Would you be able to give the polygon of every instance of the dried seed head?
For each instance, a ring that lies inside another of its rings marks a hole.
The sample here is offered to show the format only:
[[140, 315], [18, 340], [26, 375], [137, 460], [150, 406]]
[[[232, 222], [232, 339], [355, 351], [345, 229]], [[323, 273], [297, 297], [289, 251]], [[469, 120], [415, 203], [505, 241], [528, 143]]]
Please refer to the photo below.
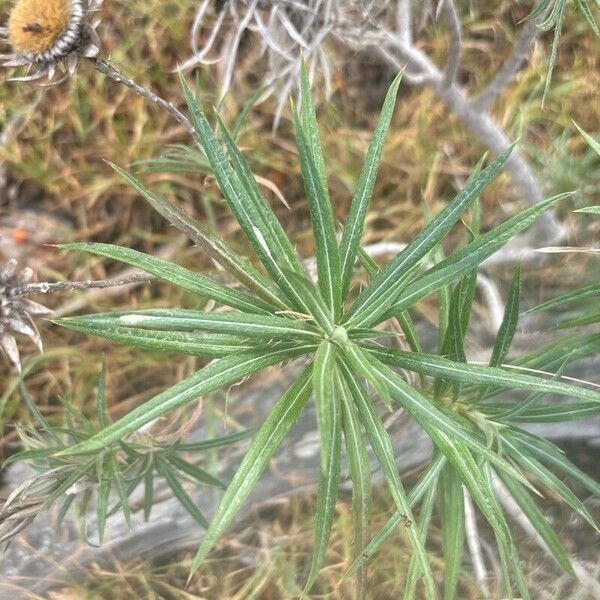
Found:
[[17, 345], [15, 335], [22, 335], [30, 338], [36, 345], [41, 353], [42, 344], [40, 335], [31, 316], [48, 315], [51, 311], [42, 305], [28, 299], [27, 285], [30, 281], [33, 274], [29, 267], [17, 272], [17, 263], [14, 259], [0, 267], [0, 348], [17, 369], [21, 369], [20, 355]]
[[52, 49], [59, 37], [66, 33], [69, 28], [72, 11], [72, 6], [70, 0], [19, 0], [12, 11], [8, 24], [8, 39], [13, 48], [19, 52], [31, 54], [40, 54]]
[[35, 71], [31, 74], [14, 78], [14, 80], [35, 80], [47, 76], [52, 80], [58, 68], [65, 72], [65, 77], [74, 73], [79, 57], [93, 58], [99, 54], [100, 44], [96, 30], [99, 23], [95, 16], [104, 0], [18, 0], [9, 17], [8, 26], [2, 32], [14, 53], [1, 55], [2, 65], [8, 67], [17, 67], [24, 66]]

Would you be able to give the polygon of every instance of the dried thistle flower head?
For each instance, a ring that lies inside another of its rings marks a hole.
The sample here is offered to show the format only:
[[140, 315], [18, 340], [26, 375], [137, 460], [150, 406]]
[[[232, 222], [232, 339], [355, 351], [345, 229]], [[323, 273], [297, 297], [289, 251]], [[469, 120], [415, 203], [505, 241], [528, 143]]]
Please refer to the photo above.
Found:
[[31, 281], [33, 273], [31, 269], [27, 268], [17, 272], [17, 263], [13, 259], [0, 268], [0, 348], [17, 369], [21, 369], [20, 355], [14, 335], [23, 335], [29, 337], [42, 352], [42, 343], [40, 335], [31, 316], [50, 314], [51, 310], [27, 298], [28, 292], [27, 284]]
[[17, 0], [11, 12], [7, 26], [2, 32], [12, 49], [13, 53], [0, 55], [4, 67], [16, 67], [25, 66], [34, 73], [14, 78], [16, 80], [36, 80], [46, 76], [52, 80], [58, 69], [65, 72], [64, 77], [74, 73], [80, 57], [94, 58], [99, 54], [100, 44], [96, 30], [99, 23], [95, 15], [104, 0]]

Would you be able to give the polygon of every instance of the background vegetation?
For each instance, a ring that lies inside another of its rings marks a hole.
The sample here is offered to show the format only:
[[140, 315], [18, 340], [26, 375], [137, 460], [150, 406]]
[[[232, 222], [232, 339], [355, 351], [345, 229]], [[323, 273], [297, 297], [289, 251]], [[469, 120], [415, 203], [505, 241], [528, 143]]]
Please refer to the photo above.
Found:
[[[76, 78], [49, 89], [7, 83], [0, 86], [0, 260], [15, 256], [35, 269], [40, 280], [107, 278], [118, 268], [76, 253], [61, 253], [47, 243], [91, 240], [116, 243], [149, 252], [165, 252], [182, 264], [198, 269], [206, 261], [119, 179], [104, 161], [125, 165], [161, 154], [166, 146], [185, 140], [185, 134], [164, 115], [83, 65]], [[519, 136], [549, 195], [579, 189], [573, 203], [580, 206], [599, 203], [600, 162], [576, 132], [572, 119], [597, 138], [600, 119], [598, 41], [583, 20], [568, 12], [553, 82], [542, 107], [551, 32], [540, 39], [531, 62], [502, 97], [494, 114], [513, 138]], [[286, 598], [297, 593], [297, 572], [310, 555], [313, 502], [311, 497], [259, 511], [247, 531], [214, 553], [208, 568], [197, 575], [188, 591], [183, 591], [190, 556], [184, 555], [164, 566], [126, 565], [119, 572], [92, 571], [88, 584], [57, 594], [56, 598], [113, 598], [117, 588], [121, 598]], [[407, 240], [423, 225], [423, 200], [433, 212], [452, 196], [483, 152], [430, 91], [403, 87], [384, 155], [365, 240]], [[45, 353], [37, 357], [31, 347], [24, 369], [40, 410], [50, 416], [62, 410], [56, 398], [65, 397], [76, 410], [93, 411], [93, 392], [102, 353], [109, 348], [107, 394], [111, 413], [118, 416], [199, 367], [197, 359], [172, 359], [140, 353], [131, 361], [130, 350], [44, 324]], [[133, 0], [105, 3], [103, 29], [104, 48], [129, 75], [160, 91], [163, 96], [180, 102], [182, 93], [173, 67], [188, 56], [188, 34], [196, 1]], [[394, 73], [369, 54], [347, 54], [335, 76], [332, 101], [322, 107], [320, 119], [336, 211], [345, 214], [380, 104]], [[293, 210], [293, 216], [282, 203], [275, 204], [279, 216], [300, 246], [309, 242], [308, 214], [287, 116], [275, 133], [271, 128], [273, 104], [268, 101], [254, 109], [240, 139], [257, 173], [274, 183]], [[513, 24], [525, 16], [531, 5], [512, 2], [479, 3], [463, 1], [466, 52], [461, 80], [475, 86], [485, 84], [488, 72], [509, 50], [515, 37]], [[239, 237], [211, 178], [155, 173], [145, 179], [149, 185], [183, 201], [189, 211], [218, 229], [234, 245]], [[598, 279], [598, 266], [579, 255], [560, 255], [526, 271], [525, 303], [531, 306], [578, 284]], [[319, 578], [322, 593], [344, 598], [351, 593], [352, 582], [338, 583], [352, 559], [347, 502], [339, 507], [326, 569]], [[395, 597], [403, 587], [406, 542], [399, 533], [397, 543], [372, 563], [372, 598]], [[16, 450], [18, 440], [9, 422], [23, 419], [15, 376], [0, 362], [0, 420], [3, 458]], [[483, 210], [484, 228], [512, 214], [520, 199], [507, 190], [508, 180], [503, 177], [486, 192]], [[122, 304], [133, 307], [187, 304], [174, 289], [155, 283], [126, 291]], [[84, 307], [94, 312], [112, 308], [111, 291], [53, 297], [47, 302], [61, 314]], [[554, 574], [553, 566], [532, 553], [531, 562], [545, 566], [528, 574], [536, 587], [558, 600], [570, 592]], [[243, 101], [251, 95], [256, 74], [238, 70], [234, 92], [224, 100], [224, 117], [232, 124]], [[577, 243], [598, 235], [599, 223], [566, 211], [563, 215]], [[581, 556], [594, 557], [589, 537], [578, 536], [579, 522], [564, 522], [562, 532]], [[198, 70], [202, 98], [207, 104], [216, 101], [217, 87], [214, 71]], [[443, 56], [447, 39], [442, 30], [430, 29], [425, 42], [431, 56]], [[594, 465], [575, 447], [569, 457], [593, 475]], [[382, 525], [392, 501], [382, 492], [378, 501]], [[546, 501], [558, 524], [569, 515], [550, 500]], [[258, 552], [265, 553], [260, 567], [243, 559]], [[511, 269], [497, 268], [493, 275], [509, 282]], [[476, 597], [471, 581], [463, 581], [465, 597]], [[486, 323], [485, 307], [480, 306], [481, 323]], [[0, 4], [3, 14], [9, 3]]]

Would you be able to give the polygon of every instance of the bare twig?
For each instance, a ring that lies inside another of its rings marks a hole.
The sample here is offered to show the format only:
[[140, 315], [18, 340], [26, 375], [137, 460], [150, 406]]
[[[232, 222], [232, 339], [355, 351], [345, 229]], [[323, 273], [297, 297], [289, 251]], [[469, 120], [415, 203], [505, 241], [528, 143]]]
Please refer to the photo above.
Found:
[[172, 103], [168, 102], [153, 92], [136, 83], [136, 82], [122, 75], [114, 66], [104, 59], [98, 58], [90, 58], [89, 60], [99, 72], [105, 75], [117, 83], [124, 85], [140, 96], [163, 109], [172, 116], [181, 124], [192, 137], [196, 138], [196, 133], [194, 128], [188, 118], [175, 107]]
[[43, 282], [29, 283], [14, 290], [15, 295], [28, 295], [34, 293], [41, 293], [45, 294], [53, 292], [64, 291], [71, 291], [93, 289], [104, 289], [142, 283], [155, 280], [155, 276], [143, 273], [134, 273], [126, 276], [119, 276], [112, 278], [101, 280], [91, 280], [72, 282]]
[[514, 47], [512, 52], [491, 81], [472, 101], [472, 105], [477, 111], [482, 112], [486, 111], [515, 78], [518, 73], [528, 60], [532, 49], [538, 34], [538, 25], [544, 17], [544, 14], [536, 19], [531, 19], [525, 22], [521, 34]]
[[443, 10], [448, 26], [450, 34], [450, 43], [446, 67], [445, 66], [443, 83], [444, 87], [448, 87], [456, 81], [460, 66], [462, 54], [462, 26], [453, 0], [444, 0], [443, 5]]

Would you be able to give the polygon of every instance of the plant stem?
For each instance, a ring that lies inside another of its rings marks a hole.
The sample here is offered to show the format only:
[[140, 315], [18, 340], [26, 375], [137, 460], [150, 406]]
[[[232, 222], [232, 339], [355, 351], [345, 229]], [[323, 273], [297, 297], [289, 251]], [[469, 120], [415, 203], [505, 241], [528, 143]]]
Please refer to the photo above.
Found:
[[115, 82], [124, 85], [140, 96], [167, 111], [177, 122], [181, 124], [194, 139], [197, 139], [195, 130], [189, 119], [171, 103], [165, 100], [150, 90], [140, 85], [133, 80], [124, 76], [110, 63], [104, 59], [100, 58], [90, 58], [89, 60], [94, 66], [96, 70], [105, 75]]

